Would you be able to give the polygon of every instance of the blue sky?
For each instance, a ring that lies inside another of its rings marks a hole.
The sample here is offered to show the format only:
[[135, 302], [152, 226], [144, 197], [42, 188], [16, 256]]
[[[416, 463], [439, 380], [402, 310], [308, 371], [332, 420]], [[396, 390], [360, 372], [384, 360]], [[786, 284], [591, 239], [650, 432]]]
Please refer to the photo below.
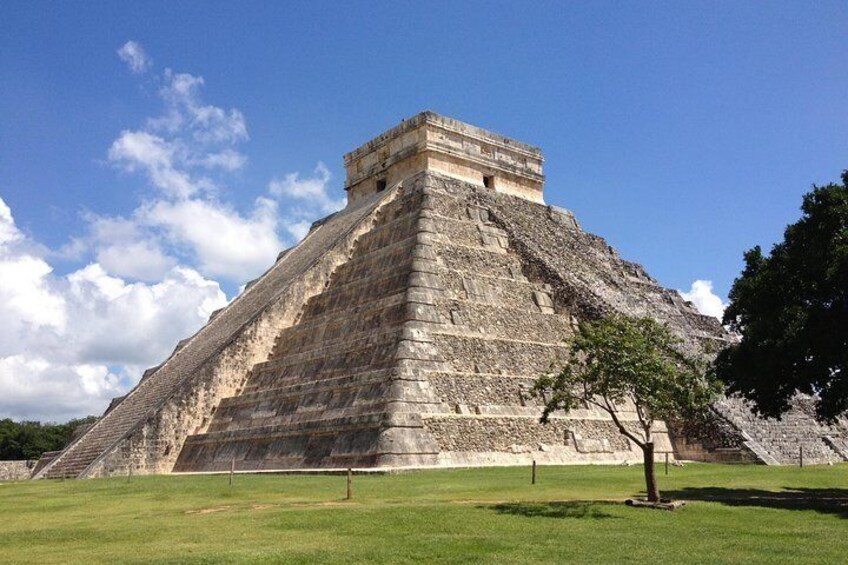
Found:
[[703, 282], [696, 290], [704, 308], [715, 310], [741, 268], [743, 251], [758, 243], [769, 247], [799, 215], [800, 196], [814, 183], [834, 182], [848, 165], [848, 5], [843, 2], [589, 2], [585, 3], [489, 2], [119, 3], [5, 2], [0, 8], [0, 313], [7, 320], [0, 341], [0, 416], [57, 418], [97, 411], [135, 382], [144, 367], [159, 362], [172, 347], [272, 261], [279, 248], [294, 243], [309, 222], [339, 207], [344, 196], [342, 154], [421, 109], [430, 109], [542, 147], [546, 157], [546, 201], [573, 210], [585, 229], [606, 237], [626, 258], [640, 262], [667, 287], [688, 291], [695, 280], [712, 281], [715, 298]]

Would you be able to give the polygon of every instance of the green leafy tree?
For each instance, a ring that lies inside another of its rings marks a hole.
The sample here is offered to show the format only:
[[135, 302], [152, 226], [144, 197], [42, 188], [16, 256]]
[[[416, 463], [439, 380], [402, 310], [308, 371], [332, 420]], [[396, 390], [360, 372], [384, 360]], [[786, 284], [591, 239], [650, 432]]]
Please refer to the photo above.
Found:
[[13, 460], [38, 459], [43, 452], [60, 450], [69, 442], [75, 430], [80, 426], [93, 423], [98, 418], [90, 416], [85, 418], [72, 420], [62, 424], [43, 423], [32, 421], [16, 422], [10, 419], [0, 420], [0, 460]]
[[796, 391], [815, 395], [819, 419], [830, 420], [848, 410], [848, 170], [842, 173], [842, 183], [816, 187], [803, 198], [802, 219], [786, 228], [783, 241], [774, 246], [767, 258], [758, 245], [744, 254], [746, 267], [729, 292], [730, 304], [724, 315], [724, 323], [742, 336], [740, 341], [719, 353], [714, 364], [715, 373], [728, 384], [729, 392], [738, 393], [754, 402], [756, 410], [766, 416], [778, 417], [787, 410]]
[[[553, 412], [570, 410], [586, 405], [593, 405], [607, 412], [620, 432], [642, 449], [648, 501], [657, 502], [660, 498], [655, 471], [654, 429], [657, 421], [681, 418], [704, 408], [714, 399], [720, 390], [719, 385], [704, 373], [705, 363], [680, 351], [681, 340], [673, 335], [667, 327], [650, 318], [630, 318], [620, 314], [594, 321], [582, 323], [570, 342], [569, 354], [564, 364], [538, 379], [533, 389], [533, 394], [544, 399], [545, 404], [541, 422], [546, 423]], [[635, 410], [638, 422], [622, 420], [624, 410]]]

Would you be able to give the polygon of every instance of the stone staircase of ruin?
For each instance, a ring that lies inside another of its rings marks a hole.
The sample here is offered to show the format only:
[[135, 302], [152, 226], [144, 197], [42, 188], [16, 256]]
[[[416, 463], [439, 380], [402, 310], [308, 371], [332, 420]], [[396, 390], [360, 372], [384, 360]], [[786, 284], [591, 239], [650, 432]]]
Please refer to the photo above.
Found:
[[509, 234], [498, 225], [489, 208], [464, 195], [454, 196], [448, 191], [434, 200], [432, 209], [423, 214], [435, 254], [439, 259], [437, 312], [440, 323], [431, 328], [433, 341], [442, 358], [450, 360], [442, 370], [428, 372], [428, 383], [440, 401], [441, 411], [423, 414], [423, 423], [441, 445], [441, 461], [450, 464], [512, 464], [530, 456], [561, 462], [635, 458], [627, 441], [622, 438], [606, 415], [586, 408], [554, 417], [549, 425], [539, 424], [540, 401], [529, 397], [528, 390], [555, 359], [564, 357], [564, 343], [573, 332], [575, 320], [565, 304], [555, 302], [552, 289], [515, 249]]
[[267, 273], [249, 285], [248, 289], [222, 311], [210, 319], [209, 323], [194, 336], [181, 344], [164, 364], [147, 376], [125, 397], [110, 410], [93, 426], [46, 466], [36, 477], [51, 478], [77, 477], [84, 473], [95, 461], [115, 447], [159, 408], [186, 380], [197, 374], [204, 363], [218, 353], [244, 327], [275, 299], [291, 280], [312, 267], [315, 261], [343, 235], [353, 229], [377, 207], [386, 194], [382, 194], [363, 201], [359, 207], [347, 210], [324, 220], [320, 227], [312, 232], [297, 246], [282, 254]]
[[805, 464], [823, 464], [846, 460], [845, 452], [840, 450], [836, 444], [845, 434], [845, 430], [820, 424], [813, 417], [811, 404], [800, 396], [793, 404], [793, 408], [779, 420], [762, 418], [755, 415], [748, 404], [737, 398], [728, 398], [717, 403], [714, 408], [717, 413], [730, 422], [741, 432], [747, 441], [747, 445], [767, 464], [795, 465], [799, 464], [802, 450]]
[[62, 455], [44, 474], [44, 478], [58, 478], [77, 477], [99, 456], [115, 443], [147, 414], [151, 412], [168, 393], [178, 386], [182, 375], [176, 373], [167, 373], [161, 378], [154, 378], [155, 374], [142, 382], [130, 396], [118, 404]]
[[[190, 437], [179, 457], [175, 471], [225, 469], [235, 458], [239, 469], [366, 466], [376, 465], [375, 445], [391, 400], [391, 378], [409, 307], [406, 297], [417, 243], [417, 214], [422, 194], [404, 194], [381, 209], [372, 229], [358, 240], [349, 260], [336, 269], [323, 292], [309, 298], [296, 324], [281, 331], [269, 360], [254, 367], [239, 395], [222, 400], [206, 433]], [[345, 438], [350, 436], [351, 448], [344, 450]]]
[[[538, 422], [540, 406], [526, 394], [529, 386], [563, 350], [563, 341], [572, 331], [573, 319], [564, 311], [556, 313], [549, 287], [526, 278], [521, 258], [511, 250], [507, 234], [493, 224], [485, 209], [441, 192], [412, 191], [384, 208], [372, 230], [360, 239], [349, 261], [337, 269], [325, 291], [309, 300], [297, 324], [281, 332], [269, 361], [255, 366], [240, 395], [222, 401], [207, 432], [188, 439], [175, 471], [227, 469], [234, 458], [239, 469], [364, 465], [379, 464], [379, 433], [390, 424], [419, 429], [418, 444], [403, 446], [422, 462], [437, 463], [432, 437], [442, 445], [442, 463], [474, 463], [475, 453], [520, 456], [514, 449], [540, 449], [540, 441], [577, 451], [577, 443], [587, 451], [584, 457], [599, 457], [594, 451], [627, 453], [631, 449], [606, 418], [587, 410], [543, 427]], [[355, 446], [342, 437], [349, 430], [356, 430]], [[411, 344], [409, 356], [402, 344]]]

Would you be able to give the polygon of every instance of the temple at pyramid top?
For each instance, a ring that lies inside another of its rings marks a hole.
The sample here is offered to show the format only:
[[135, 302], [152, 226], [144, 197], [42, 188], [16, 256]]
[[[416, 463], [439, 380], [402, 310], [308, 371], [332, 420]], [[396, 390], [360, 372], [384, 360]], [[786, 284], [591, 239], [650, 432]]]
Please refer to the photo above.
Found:
[[367, 196], [383, 190], [419, 172], [432, 171], [502, 193], [514, 195], [543, 204], [544, 175], [542, 170], [543, 156], [539, 148], [503, 136], [426, 110], [388, 130], [343, 157], [347, 174], [346, 187], [349, 206]]

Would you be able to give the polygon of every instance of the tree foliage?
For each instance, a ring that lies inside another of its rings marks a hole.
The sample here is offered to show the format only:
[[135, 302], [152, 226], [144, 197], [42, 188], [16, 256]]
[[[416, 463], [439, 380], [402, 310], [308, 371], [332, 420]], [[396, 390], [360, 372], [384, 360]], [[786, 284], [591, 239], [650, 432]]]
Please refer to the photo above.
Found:
[[82, 425], [93, 423], [97, 418], [93, 416], [80, 419], [74, 419], [62, 424], [44, 424], [39, 422], [29, 421], [16, 422], [10, 419], [0, 420], [0, 460], [21, 460], [38, 459], [43, 452], [60, 450], [69, 442], [75, 430]]
[[[608, 413], [619, 431], [643, 450], [647, 492], [649, 500], [655, 501], [659, 499], [654, 470], [654, 429], [656, 421], [681, 418], [701, 410], [711, 402], [720, 390], [719, 385], [705, 374], [705, 363], [682, 352], [680, 339], [674, 336], [667, 327], [650, 318], [631, 318], [619, 314], [595, 321], [581, 323], [578, 330], [571, 340], [568, 357], [562, 366], [556, 367], [538, 379], [532, 393], [545, 401], [542, 422], [546, 422], [554, 411], [568, 411], [586, 405], [593, 405]], [[621, 413], [626, 410], [635, 410], [637, 421], [636, 426], [624, 420]]]
[[786, 228], [783, 241], [775, 245], [767, 258], [758, 245], [745, 253], [745, 268], [729, 292], [730, 304], [724, 315], [724, 323], [742, 336], [741, 341], [722, 351], [715, 361], [715, 373], [729, 385], [729, 391], [739, 393], [754, 402], [757, 410], [766, 416], [778, 416], [788, 409], [790, 400], [796, 391], [816, 395], [818, 417], [829, 420], [848, 410], [848, 170], [842, 173], [842, 183], [816, 187], [803, 198], [802, 219]]

